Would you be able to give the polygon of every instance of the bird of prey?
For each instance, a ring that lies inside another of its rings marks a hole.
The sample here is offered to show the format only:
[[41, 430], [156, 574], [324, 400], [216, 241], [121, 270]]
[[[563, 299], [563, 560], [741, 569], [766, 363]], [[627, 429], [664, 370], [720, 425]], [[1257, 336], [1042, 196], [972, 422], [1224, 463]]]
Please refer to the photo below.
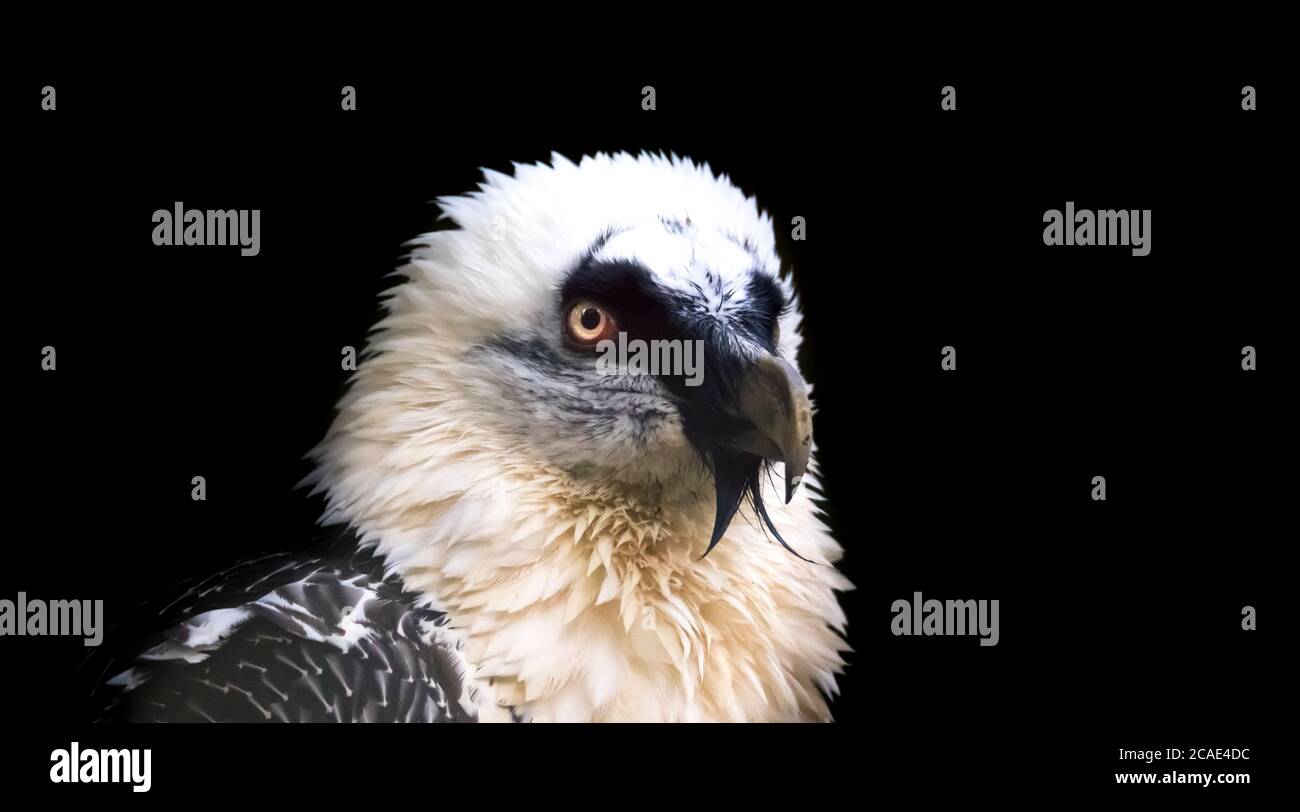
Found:
[[[772, 219], [725, 176], [678, 156], [618, 153], [486, 171], [477, 191], [436, 201], [451, 225], [416, 238], [327, 435], [311, 455], [331, 539], [310, 553], [280, 553], [240, 564], [173, 596], [148, 616], [154, 630], [98, 668], [98, 719], [150, 721], [825, 721], [843, 663], [845, 618], [835, 593], [851, 587], [834, 566], [841, 554], [809, 492], [817, 489], [808, 387], [796, 366], [800, 317], [791, 281], [781, 272]], [[658, 347], [700, 347], [702, 368], [692, 378], [668, 362], [649, 374], [632, 363], [604, 369], [597, 362], [611, 346], [635, 347], [637, 340]]]

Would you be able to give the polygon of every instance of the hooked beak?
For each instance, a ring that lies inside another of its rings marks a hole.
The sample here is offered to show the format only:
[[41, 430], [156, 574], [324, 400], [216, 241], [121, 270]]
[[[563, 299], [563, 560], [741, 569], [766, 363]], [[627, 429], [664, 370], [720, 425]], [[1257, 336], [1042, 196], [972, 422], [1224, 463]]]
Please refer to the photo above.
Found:
[[798, 370], [786, 360], [774, 355], [766, 355], [749, 371], [739, 388], [737, 402], [740, 417], [750, 425], [729, 444], [733, 448], [784, 463], [786, 484], [785, 503], [790, 502], [805, 472], [810, 455], [812, 436], [811, 406], [806, 386]]

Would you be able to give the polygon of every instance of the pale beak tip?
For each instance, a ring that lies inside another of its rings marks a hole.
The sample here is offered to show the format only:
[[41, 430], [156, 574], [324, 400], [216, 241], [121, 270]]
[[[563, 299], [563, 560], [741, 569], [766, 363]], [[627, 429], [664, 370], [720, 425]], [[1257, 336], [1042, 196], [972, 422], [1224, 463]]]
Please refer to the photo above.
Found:
[[787, 478], [786, 485], [785, 503], [789, 505], [800, 483], [801, 479], [800, 474]]

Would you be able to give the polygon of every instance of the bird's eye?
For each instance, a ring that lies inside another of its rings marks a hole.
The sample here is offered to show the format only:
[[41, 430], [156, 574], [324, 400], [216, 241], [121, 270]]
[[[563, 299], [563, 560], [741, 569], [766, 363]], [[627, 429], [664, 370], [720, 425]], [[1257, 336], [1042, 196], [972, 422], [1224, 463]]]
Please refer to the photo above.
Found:
[[591, 348], [603, 340], [611, 340], [616, 336], [617, 328], [614, 319], [605, 309], [590, 301], [577, 301], [569, 307], [565, 322], [565, 334], [569, 342], [581, 348]]

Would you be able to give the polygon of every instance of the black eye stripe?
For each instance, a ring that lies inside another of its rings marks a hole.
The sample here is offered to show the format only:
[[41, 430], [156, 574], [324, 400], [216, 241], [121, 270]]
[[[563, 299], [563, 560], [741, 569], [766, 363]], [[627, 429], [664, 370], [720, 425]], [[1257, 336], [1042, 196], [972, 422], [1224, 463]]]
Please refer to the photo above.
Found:
[[[650, 338], [685, 338], [673, 315], [677, 309], [674, 296], [660, 287], [649, 270], [636, 263], [624, 261], [601, 262], [586, 259], [569, 274], [560, 291], [561, 307], [570, 308], [582, 301], [590, 301], [605, 309], [615, 320], [620, 329], [632, 335]], [[586, 313], [582, 317], [585, 325]]]
[[[707, 338], [718, 329], [696, 299], [662, 287], [649, 269], [637, 262], [624, 260], [597, 261], [588, 256], [568, 276], [561, 287], [560, 302], [565, 312], [581, 301], [591, 301], [606, 309], [616, 320], [620, 329], [633, 337], [679, 339]], [[746, 284], [746, 296], [744, 306], [733, 311], [728, 321], [730, 327], [769, 351], [775, 351], [774, 334], [777, 321], [787, 304], [784, 292], [777, 281], [766, 273], [754, 271]]]

